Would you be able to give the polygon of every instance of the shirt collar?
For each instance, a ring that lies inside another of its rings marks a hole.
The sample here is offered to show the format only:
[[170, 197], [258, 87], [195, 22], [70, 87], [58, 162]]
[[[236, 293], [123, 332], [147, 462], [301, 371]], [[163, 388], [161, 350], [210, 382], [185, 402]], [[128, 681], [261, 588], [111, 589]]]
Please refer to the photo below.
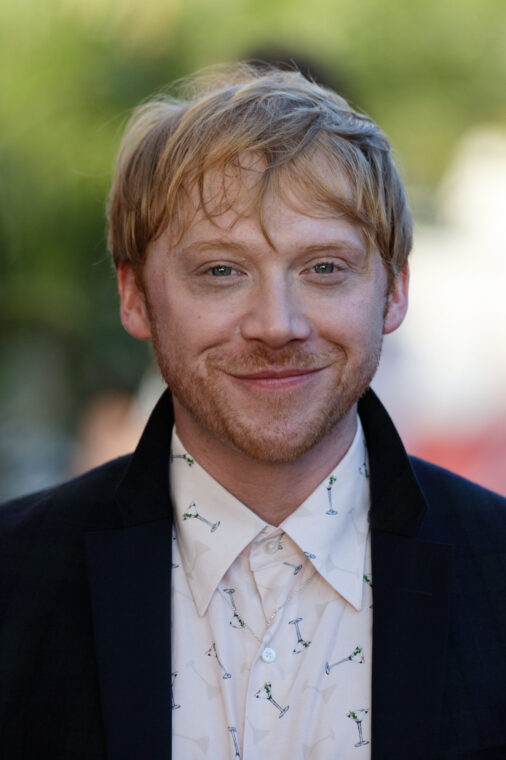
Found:
[[266, 523], [237, 499], [198, 464], [185, 450], [174, 428], [172, 438], [170, 465], [171, 497], [175, 508], [175, 525], [179, 551], [187, 579], [199, 614], [203, 615], [220, 580], [241, 551], [262, 531]]
[[344, 457], [329, 475], [291, 515], [279, 526], [300, 548], [313, 564], [322, 577], [343, 597], [359, 611], [362, 605], [364, 568], [369, 528], [369, 512], [370, 504], [368, 459], [365, 439], [360, 419], [358, 418], [357, 430], [353, 442]]
[[[279, 533], [284, 532], [299, 546], [325, 580], [356, 609], [362, 608], [363, 572], [368, 531], [369, 492], [367, 450], [359, 418], [356, 435], [344, 458], [315, 490], [279, 527]], [[170, 474], [172, 502], [175, 508], [175, 524], [181, 561], [199, 614], [203, 615], [220, 580], [240, 553], [269, 525], [237, 499], [200, 466], [185, 450], [174, 428], [172, 436]]]

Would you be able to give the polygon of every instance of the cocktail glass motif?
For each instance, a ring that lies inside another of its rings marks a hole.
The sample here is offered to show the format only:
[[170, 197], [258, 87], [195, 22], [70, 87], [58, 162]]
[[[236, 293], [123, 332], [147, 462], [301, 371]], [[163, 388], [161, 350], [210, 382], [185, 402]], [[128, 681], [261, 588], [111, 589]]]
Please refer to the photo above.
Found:
[[268, 700], [280, 713], [278, 717], [281, 718], [289, 709], [289, 705], [282, 707], [276, 702], [272, 696], [271, 686], [271, 682], [265, 682], [262, 688], [256, 692], [256, 698], [262, 698]]
[[333, 508], [332, 497], [332, 487], [336, 481], [336, 477], [332, 474], [329, 478], [327, 486], [327, 492], [328, 496], [329, 508], [326, 513], [328, 515], [338, 515], [337, 511]]
[[227, 679], [231, 678], [231, 675], [226, 669], [221, 662], [218, 656], [216, 648], [215, 642], [213, 641], [210, 648], [207, 650], [206, 654], [209, 656], [215, 656], [219, 666], [224, 674], [222, 679]]
[[176, 676], [177, 678], [178, 672], [175, 672], [171, 673], [171, 694], [172, 710], [180, 709], [181, 705], [175, 703], [173, 693], [173, 689]]
[[243, 630], [246, 626], [245, 622], [240, 616], [236, 607], [233, 595], [235, 592], [235, 588], [222, 589], [229, 597], [231, 604], [233, 612], [233, 618], [229, 621], [229, 625], [234, 628]]
[[234, 758], [236, 758], [240, 760], [240, 756], [238, 743], [236, 733], [237, 735], [237, 728], [233, 726], [228, 726], [228, 730], [231, 734], [233, 740], [235, 752]]
[[300, 571], [302, 568], [302, 564], [295, 565], [295, 564], [288, 562], [283, 562], [284, 565], [294, 568], [293, 575], [297, 575]]
[[191, 467], [195, 462], [195, 460], [191, 457], [185, 453], [186, 454], [180, 454], [172, 455], [171, 453], [170, 460], [171, 464], [175, 459], [180, 459], [185, 460], [189, 467]]
[[347, 713], [347, 717], [355, 721], [358, 730], [359, 736], [359, 741], [353, 746], [358, 747], [363, 746], [368, 744], [369, 742], [363, 739], [362, 722], [363, 719], [369, 710], [367, 709], [358, 709], [360, 710], [351, 711], [351, 710]]
[[183, 520], [196, 519], [210, 526], [210, 532], [214, 533], [219, 526], [221, 521], [218, 521], [213, 523], [203, 517], [198, 513], [197, 508], [195, 502], [192, 502], [188, 508], [183, 515]]
[[[372, 580], [370, 575], [366, 574], [363, 575], [363, 580], [371, 589], [372, 591]], [[372, 602], [369, 606], [371, 609], [373, 606]]]
[[369, 479], [370, 475], [367, 464], [367, 450], [365, 440], [363, 443], [364, 448], [363, 457], [363, 462], [359, 469], [359, 473], [367, 479]]
[[365, 658], [363, 653], [363, 649], [361, 646], [357, 646], [350, 655], [336, 662], [331, 665], [326, 661], [325, 667], [325, 671], [328, 676], [332, 668], [343, 663], [348, 661], [355, 662], [360, 664], [364, 664]]
[[304, 619], [299, 617], [290, 621], [289, 620], [289, 624], [293, 624], [295, 627], [297, 635], [297, 645], [292, 651], [293, 654], [297, 654], [301, 653], [311, 645], [311, 641], [305, 641], [300, 634], [299, 623]]
[[367, 479], [369, 479], [369, 472], [365, 458], [364, 461], [362, 465], [361, 465], [359, 469], [359, 473], [362, 475]]

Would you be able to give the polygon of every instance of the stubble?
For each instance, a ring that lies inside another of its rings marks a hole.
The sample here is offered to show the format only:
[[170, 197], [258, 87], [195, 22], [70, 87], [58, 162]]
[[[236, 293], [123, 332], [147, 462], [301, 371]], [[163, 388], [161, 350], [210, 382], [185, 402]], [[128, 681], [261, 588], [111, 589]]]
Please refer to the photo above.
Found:
[[[369, 386], [377, 368], [381, 351], [381, 340], [353, 363], [339, 346], [315, 354], [297, 348], [286, 347], [276, 350], [260, 345], [244, 354], [224, 354], [222, 349], [211, 349], [207, 354], [201, 370], [197, 371], [188, 364], [180, 353], [173, 352], [169, 360], [156, 324], [152, 319], [152, 337], [155, 354], [162, 374], [174, 396], [199, 428], [224, 444], [259, 462], [286, 463], [295, 460], [310, 451], [332, 433]], [[309, 369], [325, 367], [323, 371], [332, 373], [332, 382], [315, 393], [295, 389], [276, 393], [252, 393], [246, 404], [239, 403], [235, 395], [228, 392], [224, 375], [246, 374], [267, 369], [280, 370], [288, 368]]]

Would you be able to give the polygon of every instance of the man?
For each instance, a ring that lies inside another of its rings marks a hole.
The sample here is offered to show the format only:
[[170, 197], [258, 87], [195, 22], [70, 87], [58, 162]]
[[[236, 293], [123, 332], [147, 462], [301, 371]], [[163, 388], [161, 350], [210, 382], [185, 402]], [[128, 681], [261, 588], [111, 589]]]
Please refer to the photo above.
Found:
[[368, 388], [379, 360], [382, 336], [398, 328], [406, 314], [411, 223], [404, 192], [383, 134], [371, 120], [354, 112], [342, 98], [296, 74], [240, 67], [205, 77], [186, 100], [158, 99], [136, 110], [119, 154], [109, 205], [109, 244], [117, 268], [123, 326], [136, 338], [151, 340], [168, 389], [155, 408], [135, 454], [107, 464], [63, 486], [5, 505], [1, 513], [3, 554], [1, 746], [3, 758], [307, 758], [504, 758], [506, 752], [504, 685], [504, 499], [429, 464], [408, 458], [383, 406]]

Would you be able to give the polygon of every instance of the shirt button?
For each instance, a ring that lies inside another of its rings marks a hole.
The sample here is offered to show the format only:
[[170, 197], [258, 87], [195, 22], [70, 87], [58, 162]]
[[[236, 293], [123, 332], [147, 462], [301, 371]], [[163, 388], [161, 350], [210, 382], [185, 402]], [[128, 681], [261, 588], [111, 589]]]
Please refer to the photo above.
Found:
[[273, 539], [266, 541], [264, 545], [264, 551], [269, 554], [274, 554], [278, 549], [279, 543], [279, 539]]
[[276, 653], [272, 648], [267, 647], [263, 651], [261, 656], [263, 661], [266, 663], [272, 663], [276, 658]]

